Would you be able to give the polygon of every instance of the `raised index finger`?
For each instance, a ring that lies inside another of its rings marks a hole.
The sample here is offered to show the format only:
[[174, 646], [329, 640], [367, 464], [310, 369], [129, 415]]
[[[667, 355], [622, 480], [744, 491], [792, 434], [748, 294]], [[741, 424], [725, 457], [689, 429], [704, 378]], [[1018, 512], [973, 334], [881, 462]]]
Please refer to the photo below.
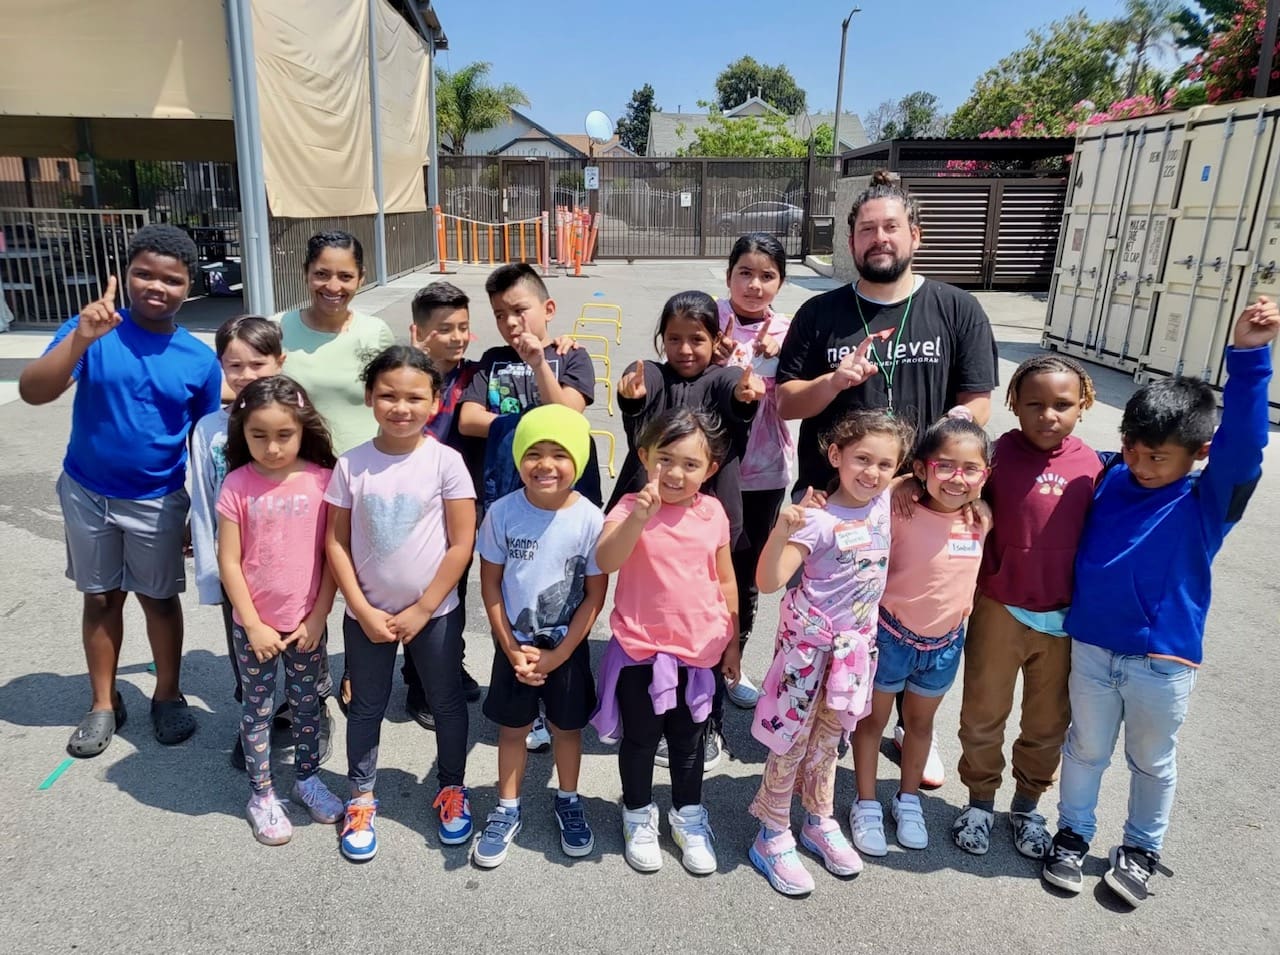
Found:
[[117, 279], [114, 274], [109, 277], [104, 291], [101, 300], [108, 308], [113, 309], [117, 292]]
[[757, 342], [763, 342], [769, 333], [771, 325], [771, 317], [767, 316], [761, 326], [760, 330], [757, 334], [756, 339]]
[[872, 345], [877, 341], [886, 341], [896, 329], [890, 328], [869, 335], [858, 347], [855, 352], [855, 358], [860, 359], [865, 359]]

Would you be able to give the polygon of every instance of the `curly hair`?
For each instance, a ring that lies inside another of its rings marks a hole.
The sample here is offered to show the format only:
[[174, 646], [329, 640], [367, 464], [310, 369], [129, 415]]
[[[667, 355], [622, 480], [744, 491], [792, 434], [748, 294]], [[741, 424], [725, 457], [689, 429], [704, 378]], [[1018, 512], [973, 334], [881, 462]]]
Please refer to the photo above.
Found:
[[832, 447], [842, 450], [872, 434], [882, 434], [894, 438], [899, 444], [898, 465], [902, 464], [911, 448], [914, 438], [914, 428], [908, 421], [885, 410], [870, 410], [864, 409], [850, 412], [820, 437], [819, 444], [821, 453], [825, 456]]
[[127, 261], [131, 264], [141, 253], [148, 252], [176, 259], [186, 267], [189, 279], [194, 278], [198, 261], [198, 252], [195, 244], [188, 232], [169, 224], [148, 224], [137, 231], [129, 242], [127, 253]]
[[1079, 378], [1080, 386], [1081, 409], [1088, 409], [1094, 404], [1096, 397], [1094, 386], [1091, 378], [1081, 363], [1073, 358], [1052, 352], [1047, 352], [1024, 360], [1017, 368], [1011, 377], [1006, 392], [1006, 406], [1012, 410], [1019, 396], [1019, 388], [1026, 379], [1039, 374], [1052, 373], [1074, 374]]
[[276, 403], [291, 413], [301, 429], [302, 435], [298, 457], [325, 468], [334, 468], [336, 459], [327, 423], [317, 410], [303, 387], [284, 374], [255, 380], [247, 385], [233, 404], [230, 415], [226, 448], [227, 465], [229, 471], [248, 464], [253, 460], [244, 432], [246, 423], [252, 412]]
[[919, 225], [919, 210], [916, 200], [901, 182], [901, 177], [884, 169], [873, 172], [870, 183], [855, 199], [850, 209], [847, 222], [851, 230], [854, 228], [859, 211], [866, 202], [878, 199], [895, 199], [902, 203], [907, 215], [908, 225], [913, 226]]

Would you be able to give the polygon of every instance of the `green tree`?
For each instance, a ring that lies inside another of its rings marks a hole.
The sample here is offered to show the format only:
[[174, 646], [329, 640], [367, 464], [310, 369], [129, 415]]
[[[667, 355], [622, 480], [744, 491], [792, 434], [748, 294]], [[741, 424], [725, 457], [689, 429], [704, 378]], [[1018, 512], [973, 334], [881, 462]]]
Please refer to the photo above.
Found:
[[778, 157], [799, 158], [807, 155], [808, 142], [795, 136], [787, 127], [787, 118], [776, 115], [760, 117], [727, 117], [720, 109], [701, 102], [699, 106], [710, 106], [708, 123], [697, 128], [693, 142], [679, 152], [682, 156], [764, 158]]
[[760, 63], [750, 56], [743, 56], [726, 67], [716, 78], [717, 104], [722, 111], [733, 109], [757, 94], [767, 103], [788, 116], [804, 112], [806, 108], [806, 94], [789, 71], [784, 65], [770, 66]]
[[655, 103], [655, 92], [651, 84], [646, 83], [642, 88], [633, 91], [622, 118], [618, 120], [615, 132], [622, 145], [639, 155], [646, 155], [651, 112], [662, 111]]
[[1180, 0], [1126, 0], [1124, 17], [1118, 22], [1129, 45], [1129, 67], [1125, 84], [1124, 97], [1131, 97], [1139, 93], [1151, 54], [1171, 50], [1181, 31], [1177, 18], [1181, 10]]
[[864, 117], [864, 127], [871, 143], [891, 139], [941, 135], [946, 131], [947, 118], [940, 112], [937, 95], [924, 91], [914, 91], [896, 101], [886, 100]]
[[489, 130], [510, 119], [512, 106], [529, 104], [529, 100], [523, 91], [511, 84], [492, 86], [485, 82], [492, 65], [487, 62], [474, 62], [452, 73], [440, 68], [436, 70], [437, 96], [437, 128], [441, 148], [453, 154], [463, 154], [467, 135]]
[[1207, 48], [1211, 36], [1216, 33], [1223, 33], [1229, 30], [1234, 16], [1243, 11], [1243, 0], [1197, 0], [1193, 6], [1185, 6], [1173, 17], [1180, 30], [1180, 35], [1176, 42], [1179, 47], [1199, 51]]
[[1100, 104], [1116, 101], [1121, 89], [1119, 68], [1125, 44], [1123, 27], [1113, 21], [1093, 21], [1081, 10], [1051, 24], [1047, 28], [1028, 31], [1028, 45], [1008, 55], [978, 79], [969, 98], [952, 116], [949, 133], [958, 136], [975, 136], [991, 128], [1008, 126], [1021, 115], [1036, 123], [1071, 112], [1073, 106], [1086, 99]]

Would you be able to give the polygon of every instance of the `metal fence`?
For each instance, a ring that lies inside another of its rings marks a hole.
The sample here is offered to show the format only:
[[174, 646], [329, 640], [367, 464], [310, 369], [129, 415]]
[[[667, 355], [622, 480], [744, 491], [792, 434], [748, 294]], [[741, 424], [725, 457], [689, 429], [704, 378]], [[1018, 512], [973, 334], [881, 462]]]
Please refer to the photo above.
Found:
[[[150, 220], [147, 209], [100, 210], [0, 207], [0, 295], [15, 320], [24, 323], [56, 324], [77, 313], [84, 304], [100, 295], [108, 275], [123, 276], [129, 241], [133, 234]], [[120, 282], [120, 303], [127, 304], [127, 283]]]

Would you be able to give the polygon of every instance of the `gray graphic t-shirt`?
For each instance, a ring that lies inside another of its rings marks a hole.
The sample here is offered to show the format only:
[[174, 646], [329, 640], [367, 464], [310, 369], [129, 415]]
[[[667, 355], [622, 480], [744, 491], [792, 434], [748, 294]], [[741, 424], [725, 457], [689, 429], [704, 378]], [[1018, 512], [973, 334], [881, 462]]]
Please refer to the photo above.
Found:
[[517, 641], [553, 650], [564, 638], [569, 622], [584, 598], [586, 576], [601, 574], [595, 560], [596, 545], [603, 526], [603, 513], [581, 495], [571, 506], [551, 512], [531, 505], [522, 489], [499, 499], [487, 512], [478, 535], [477, 550], [483, 560], [503, 566], [502, 595], [508, 618]]

